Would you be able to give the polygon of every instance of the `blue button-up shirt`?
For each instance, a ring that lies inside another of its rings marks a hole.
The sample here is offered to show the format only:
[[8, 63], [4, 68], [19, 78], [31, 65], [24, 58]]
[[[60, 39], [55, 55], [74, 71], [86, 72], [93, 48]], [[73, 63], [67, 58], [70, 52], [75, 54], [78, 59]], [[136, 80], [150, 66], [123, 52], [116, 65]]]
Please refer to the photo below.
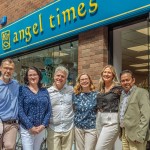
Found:
[[33, 126], [37, 126], [41, 125], [48, 126], [51, 113], [51, 109], [50, 98], [47, 89], [43, 88], [40, 88], [38, 92], [36, 94], [31, 91], [27, 86], [21, 86], [19, 92], [19, 118], [21, 126], [25, 128], [25, 129], [29, 129], [33, 127]]
[[120, 126], [123, 127], [124, 127], [123, 122], [126, 109], [128, 104], [128, 100], [132, 92], [136, 86], [134, 86], [126, 93], [123, 89], [122, 94], [122, 102], [120, 104], [120, 115], [119, 113], [120, 117]]
[[19, 86], [18, 82], [15, 80], [10, 80], [9, 83], [6, 83], [2, 80], [0, 80], [0, 118], [4, 121], [13, 120], [17, 120], [18, 118], [18, 100]]
[[97, 95], [97, 92], [91, 92], [87, 93], [82, 93], [75, 95], [74, 93], [73, 98], [73, 102], [75, 109], [75, 116], [74, 120], [75, 126], [81, 129], [95, 129], [96, 127], [96, 111], [97, 103], [96, 99]]

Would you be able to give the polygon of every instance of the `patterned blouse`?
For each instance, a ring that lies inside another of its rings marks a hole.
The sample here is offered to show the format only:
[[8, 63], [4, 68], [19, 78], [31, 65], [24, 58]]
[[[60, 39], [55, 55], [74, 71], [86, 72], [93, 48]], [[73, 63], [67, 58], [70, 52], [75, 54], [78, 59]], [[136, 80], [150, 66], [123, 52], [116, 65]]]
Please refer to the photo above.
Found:
[[75, 95], [77, 94], [73, 94], [73, 102], [75, 110], [75, 116], [74, 120], [75, 126], [81, 129], [95, 129], [96, 127], [96, 104], [97, 106], [96, 102], [97, 92], [90, 92], [88, 93], [82, 93]]
[[98, 93], [97, 98], [97, 107], [99, 111], [101, 108], [102, 112], [118, 112], [120, 97], [122, 89], [122, 87], [120, 86], [114, 86], [109, 92], [103, 93]]
[[39, 89], [38, 93], [36, 94], [31, 91], [27, 86], [21, 86], [19, 92], [19, 119], [21, 126], [25, 128], [25, 129], [29, 129], [33, 127], [33, 126], [37, 126], [41, 125], [48, 126], [51, 113], [51, 107], [49, 95], [47, 90], [44, 88]]

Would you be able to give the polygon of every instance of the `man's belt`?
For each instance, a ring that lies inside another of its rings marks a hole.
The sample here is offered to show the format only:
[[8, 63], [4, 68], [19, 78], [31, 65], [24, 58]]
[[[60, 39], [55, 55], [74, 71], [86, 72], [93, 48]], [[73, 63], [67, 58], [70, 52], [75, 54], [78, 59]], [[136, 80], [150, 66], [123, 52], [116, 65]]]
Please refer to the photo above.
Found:
[[18, 121], [16, 120], [6, 120], [8, 121], [3, 121], [3, 123], [7, 124], [11, 124], [18, 123]]

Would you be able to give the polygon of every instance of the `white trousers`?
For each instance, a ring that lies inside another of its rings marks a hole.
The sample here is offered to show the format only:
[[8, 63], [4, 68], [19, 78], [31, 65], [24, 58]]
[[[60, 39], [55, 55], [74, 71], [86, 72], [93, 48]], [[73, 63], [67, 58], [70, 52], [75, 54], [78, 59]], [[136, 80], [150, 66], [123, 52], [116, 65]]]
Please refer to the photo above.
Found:
[[96, 123], [98, 135], [98, 139], [97, 143], [96, 148], [95, 150], [113, 150], [114, 144], [117, 138], [119, 133], [118, 132], [119, 127], [118, 122], [118, 113], [104, 113], [98, 112], [97, 117]]
[[40, 150], [40, 147], [42, 142], [44, 138], [44, 136], [45, 130], [42, 131], [38, 134], [34, 135], [30, 134], [28, 130], [25, 129], [20, 126], [21, 139], [22, 141], [23, 150]]
[[96, 129], [80, 129], [76, 127], [75, 128], [75, 144], [76, 150], [95, 150], [95, 148], [97, 140], [97, 134]]

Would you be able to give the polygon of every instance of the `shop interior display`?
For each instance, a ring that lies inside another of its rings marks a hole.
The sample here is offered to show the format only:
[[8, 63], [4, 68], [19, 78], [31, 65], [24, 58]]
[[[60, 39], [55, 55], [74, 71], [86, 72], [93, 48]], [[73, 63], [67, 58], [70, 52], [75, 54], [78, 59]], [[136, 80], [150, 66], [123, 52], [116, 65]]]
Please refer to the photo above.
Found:
[[26, 71], [29, 66], [34, 66], [38, 68], [41, 71], [42, 75], [42, 82], [44, 87], [48, 87], [53, 84], [53, 79], [54, 71], [57, 66], [62, 65], [66, 67], [69, 71], [68, 79], [67, 80], [68, 84], [73, 85], [75, 84], [75, 81], [77, 77], [77, 59], [78, 53], [77, 55], [78, 49], [78, 41], [74, 41], [74, 42], [64, 44], [54, 47], [45, 49], [45, 50], [35, 52], [35, 53], [26, 54], [22, 56], [14, 58], [15, 63], [17, 68], [15, 72], [14, 77], [15, 78], [22, 84], [24, 84], [24, 76]]

